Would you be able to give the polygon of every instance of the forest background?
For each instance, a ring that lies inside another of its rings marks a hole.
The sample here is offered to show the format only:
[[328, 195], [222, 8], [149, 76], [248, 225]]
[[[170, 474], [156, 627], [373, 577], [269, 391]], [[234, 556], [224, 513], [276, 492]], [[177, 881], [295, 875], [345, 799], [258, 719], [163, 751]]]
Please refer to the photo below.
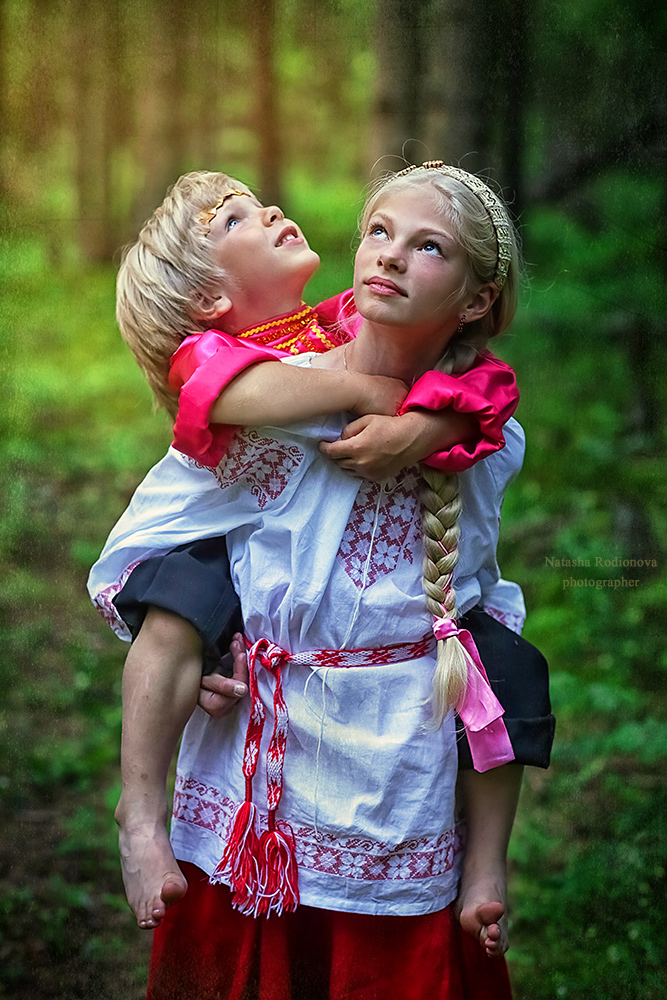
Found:
[[0, 335], [5, 383], [2, 425], [0, 820], [0, 997], [139, 999], [144, 991], [149, 937], [137, 931], [123, 901], [111, 813], [119, 792], [120, 677], [125, 648], [96, 616], [85, 595], [86, 572], [135, 487], [170, 442], [167, 418], [152, 411], [149, 393], [114, 324], [116, 255], [180, 173], [203, 166], [236, 174], [300, 222], [325, 263], [306, 293], [312, 303], [350, 285], [356, 217], [371, 170], [436, 157], [491, 173], [521, 224], [527, 268], [519, 319], [496, 350], [516, 368], [523, 397], [518, 414], [528, 433], [526, 464], [504, 507], [501, 566], [524, 587], [529, 613], [525, 633], [549, 658], [558, 728], [552, 768], [528, 775], [512, 846], [512, 973], [517, 1000], [654, 1000], [665, 995], [664, 950], [667, 738], [664, 641], [667, 486], [665, 474], [665, 325], [667, 18], [663, 4], [614, 0], [248, 0], [244, 3], [164, 0], [5, 0], [0, 5], [0, 176], [2, 319]]

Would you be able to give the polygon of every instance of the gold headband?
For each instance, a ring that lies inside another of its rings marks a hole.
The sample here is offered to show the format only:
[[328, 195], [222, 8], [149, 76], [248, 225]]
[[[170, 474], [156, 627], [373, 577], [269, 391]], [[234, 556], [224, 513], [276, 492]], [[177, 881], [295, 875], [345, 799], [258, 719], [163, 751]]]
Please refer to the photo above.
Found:
[[244, 195], [252, 197], [250, 192], [234, 188], [230, 188], [216, 205], [212, 209], [201, 211], [197, 217], [197, 221], [203, 225], [209, 225], [218, 212], [222, 207], [227, 199], [234, 196], [240, 196]]
[[394, 177], [401, 177], [419, 169], [434, 169], [457, 180], [474, 193], [484, 206], [492, 222], [496, 237], [498, 254], [494, 278], [494, 282], [500, 291], [504, 287], [512, 257], [512, 242], [511, 228], [506, 210], [501, 201], [488, 186], [475, 175], [456, 167], [447, 165], [442, 160], [431, 160], [419, 165], [412, 165], [396, 173]]

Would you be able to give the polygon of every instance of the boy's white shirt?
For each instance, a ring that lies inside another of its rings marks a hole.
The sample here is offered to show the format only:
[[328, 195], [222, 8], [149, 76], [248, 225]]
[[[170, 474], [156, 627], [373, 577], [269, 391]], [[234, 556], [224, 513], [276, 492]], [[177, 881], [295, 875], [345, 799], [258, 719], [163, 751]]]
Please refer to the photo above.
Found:
[[[422, 543], [418, 474], [412, 470], [382, 484], [373, 484], [347, 475], [318, 453], [319, 441], [337, 439], [346, 421], [343, 415], [282, 428], [240, 431], [224, 461], [212, 472], [173, 449], [149, 473], [110, 536], [89, 578], [91, 595], [119, 635], [128, 635], [111, 602], [136, 562], [196, 539], [226, 534], [233, 582], [240, 596], [247, 639], [267, 638], [293, 654], [314, 650], [374, 648], [422, 639], [431, 630], [421, 584]], [[282, 672], [290, 724], [279, 818], [290, 820], [296, 837], [302, 903], [368, 913], [416, 914], [444, 908], [456, 895], [454, 800], [457, 759], [452, 715], [436, 732], [426, 727], [435, 655], [385, 666], [316, 669], [288, 664]], [[186, 729], [179, 758], [172, 837], [177, 858], [191, 861], [210, 874], [220, 860], [230, 819], [245, 792], [241, 764], [249, 707], [247, 698], [236, 714], [214, 721], [197, 709]], [[523, 619], [523, 598], [518, 585], [501, 580], [496, 558], [500, 506], [506, 486], [521, 467], [525, 440], [519, 424], [511, 419], [505, 426], [506, 447], [460, 476], [463, 511], [455, 585], [460, 614], [477, 604]], [[263, 748], [272, 729], [273, 680], [261, 669], [257, 679], [267, 715]], [[252, 796], [257, 804], [266, 803], [265, 776], [260, 764]], [[287, 361], [307, 365], [308, 355]]]

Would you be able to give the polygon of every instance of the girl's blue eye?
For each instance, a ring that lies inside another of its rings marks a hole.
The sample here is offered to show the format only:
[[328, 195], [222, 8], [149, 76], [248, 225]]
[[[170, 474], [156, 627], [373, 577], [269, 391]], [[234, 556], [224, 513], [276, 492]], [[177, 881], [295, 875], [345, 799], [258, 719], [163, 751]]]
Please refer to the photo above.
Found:
[[442, 251], [440, 245], [434, 241], [428, 241], [423, 244], [422, 249], [428, 253], [441, 255]]
[[370, 235], [375, 236], [384, 234], [386, 231], [384, 226], [380, 224], [372, 224], [369, 228]]
[[235, 216], [231, 216], [227, 221], [226, 228], [228, 231], [241, 221]]

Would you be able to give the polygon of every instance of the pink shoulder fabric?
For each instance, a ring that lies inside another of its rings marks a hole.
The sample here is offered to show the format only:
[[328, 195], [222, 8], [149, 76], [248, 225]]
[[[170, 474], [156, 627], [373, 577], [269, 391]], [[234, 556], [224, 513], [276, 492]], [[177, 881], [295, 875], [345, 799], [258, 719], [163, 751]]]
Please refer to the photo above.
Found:
[[352, 289], [348, 289], [343, 292], [326, 300], [315, 306], [318, 320], [324, 329], [330, 332], [335, 329], [341, 334], [341, 341], [355, 337], [361, 323], [361, 318], [356, 310]]
[[484, 351], [475, 366], [466, 372], [453, 376], [434, 371], [426, 372], [413, 386], [399, 412], [404, 413], [417, 408], [436, 410], [450, 407], [459, 412], [468, 414], [479, 421], [479, 436], [475, 439], [430, 456], [424, 464], [449, 473], [458, 473], [470, 468], [478, 461], [504, 447], [503, 426], [515, 411], [519, 400], [519, 395], [513, 370], [489, 351]]
[[180, 393], [178, 413], [174, 427], [174, 447], [205, 466], [216, 466], [228, 448], [236, 428], [232, 425], [210, 424], [208, 416], [211, 406], [228, 383], [249, 366], [262, 361], [279, 361], [284, 352], [258, 346], [250, 341], [243, 341], [219, 331], [211, 330], [203, 334], [187, 337], [172, 357], [169, 384], [172, 389]]

